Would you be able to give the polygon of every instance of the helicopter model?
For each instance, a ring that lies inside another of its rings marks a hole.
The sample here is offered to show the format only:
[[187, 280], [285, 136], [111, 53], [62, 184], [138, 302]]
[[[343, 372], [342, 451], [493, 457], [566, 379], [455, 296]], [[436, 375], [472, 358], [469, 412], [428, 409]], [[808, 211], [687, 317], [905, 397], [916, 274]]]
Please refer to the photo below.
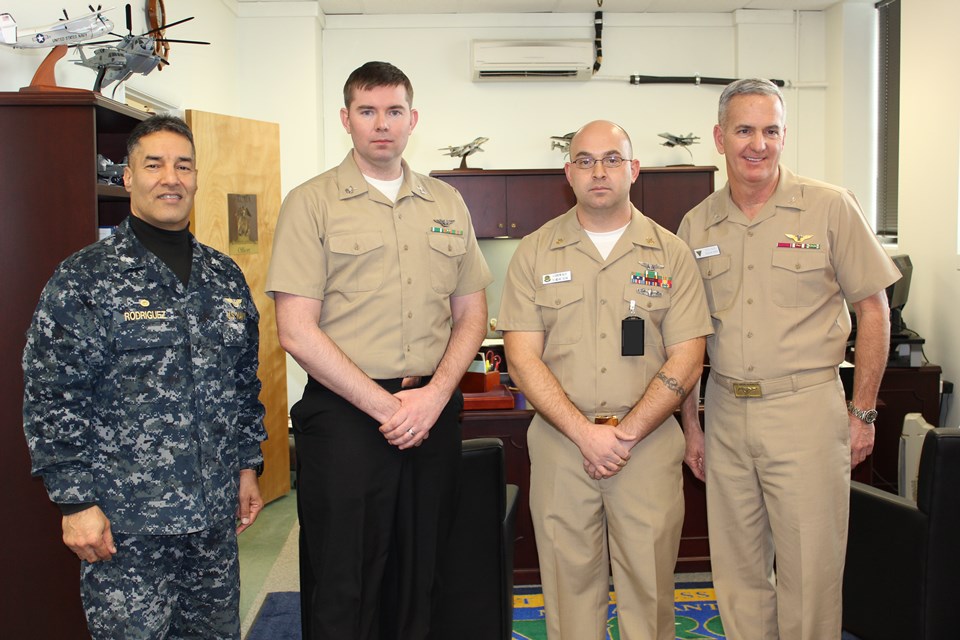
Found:
[[71, 20], [64, 9], [64, 18], [52, 24], [28, 28], [19, 28], [12, 15], [8, 13], [0, 13], [0, 44], [17, 48], [43, 48], [61, 45], [72, 45], [99, 37], [111, 31], [115, 25], [103, 15], [100, 6], [96, 9], [89, 5], [91, 13]]
[[570, 132], [561, 136], [550, 136], [551, 144], [551, 150], [558, 149], [565, 154], [569, 154], [569, 149], [572, 139], [577, 132]]
[[[77, 47], [81, 60], [74, 63], [97, 71], [97, 77], [92, 91], [101, 92], [102, 87], [115, 82], [124, 82], [135, 73], [147, 75], [160, 65], [169, 64], [168, 60], [156, 52], [157, 43], [181, 43], [209, 45], [209, 42], [170, 39], [156, 35], [167, 28], [178, 25], [193, 19], [189, 17], [172, 23], [166, 24], [138, 35], [133, 34], [131, 24], [131, 11], [129, 3], [126, 7], [126, 23], [128, 34], [113, 40], [82, 44]], [[96, 48], [92, 55], [85, 54], [84, 47], [106, 44], [115, 42], [119, 44]]]

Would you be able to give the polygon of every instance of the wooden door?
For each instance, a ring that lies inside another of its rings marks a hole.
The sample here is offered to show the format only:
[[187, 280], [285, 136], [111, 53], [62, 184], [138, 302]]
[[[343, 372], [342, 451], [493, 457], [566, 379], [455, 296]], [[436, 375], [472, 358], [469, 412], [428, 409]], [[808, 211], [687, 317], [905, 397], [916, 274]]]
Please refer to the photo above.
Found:
[[268, 502], [290, 492], [290, 477], [285, 353], [279, 345], [274, 302], [263, 292], [280, 204], [279, 125], [198, 111], [187, 110], [186, 120], [193, 132], [196, 145], [199, 187], [191, 217], [191, 230], [201, 242], [231, 256], [243, 271], [260, 314], [259, 376], [263, 386], [260, 398], [266, 408], [265, 424], [269, 439], [262, 445], [265, 467], [260, 486], [264, 501]]

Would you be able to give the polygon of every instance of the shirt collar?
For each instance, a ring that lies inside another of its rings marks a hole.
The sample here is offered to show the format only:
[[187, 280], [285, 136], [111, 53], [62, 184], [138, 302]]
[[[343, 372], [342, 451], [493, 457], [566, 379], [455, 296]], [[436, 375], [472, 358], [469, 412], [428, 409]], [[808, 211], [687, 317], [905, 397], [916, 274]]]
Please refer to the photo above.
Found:
[[[337, 169], [337, 186], [340, 200], [348, 200], [370, 192], [370, 187], [363, 175], [354, 158], [352, 148]], [[401, 165], [403, 173], [403, 182], [397, 195], [398, 202], [405, 197], [414, 196], [427, 201], [434, 201], [434, 196], [422, 176], [412, 171], [406, 161], [401, 158]]]
[[[799, 177], [789, 169], [781, 164], [779, 168], [779, 178], [777, 187], [753, 222], [757, 222], [775, 214], [777, 208], [789, 208], [803, 211], [806, 207], [803, 196], [803, 185]], [[733, 215], [743, 215], [731, 198], [729, 181], [720, 192], [718, 206], [714, 208], [704, 225], [707, 228], [725, 221]]]
[[[576, 211], [577, 207], [575, 206], [563, 214], [554, 229], [550, 244], [551, 249], [558, 249], [578, 243], [588, 238], [577, 217]], [[659, 249], [660, 245], [659, 239], [653, 225], [654, 223], [631, 204], [631, 220], [623, 234], [633, 245]]]

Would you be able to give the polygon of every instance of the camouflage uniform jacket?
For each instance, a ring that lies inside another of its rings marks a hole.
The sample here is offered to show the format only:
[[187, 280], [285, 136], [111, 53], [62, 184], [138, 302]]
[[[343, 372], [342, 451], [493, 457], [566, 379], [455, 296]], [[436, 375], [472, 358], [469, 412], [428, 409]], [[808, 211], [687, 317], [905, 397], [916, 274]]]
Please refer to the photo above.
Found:
[[203, 530], [236, 512], [240, 469], [256, 467], [262, 460], [259, 443], [266, 438], [258, 377], [258, 314], [242, 272], [230, 258], [194, 240], [190, 281], [185, 287], [169, 268], [139, 242], [125, 220], [113, 236], [80, 250], [60, 265], [44, 289], [30, 327], [24, 354], [24, 427], [32, 459], [32, 474], [41, 475], [51, 500], [57, 503], [97, 503], [111, 521], [112, 530], [135, 534], [177, 534]]

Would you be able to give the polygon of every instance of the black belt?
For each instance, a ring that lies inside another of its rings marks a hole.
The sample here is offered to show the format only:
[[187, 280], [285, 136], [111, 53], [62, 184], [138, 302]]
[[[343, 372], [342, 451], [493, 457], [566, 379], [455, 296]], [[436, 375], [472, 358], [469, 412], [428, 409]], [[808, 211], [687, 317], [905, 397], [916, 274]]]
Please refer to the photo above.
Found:
[[374, 382], [388, 390], [393, 389], [402, 390], [420, 388], [427, 385], [432, 378], [432, 374], [425, 376], [407, 376], [402, 378], [384, 379], [375, 379]]

